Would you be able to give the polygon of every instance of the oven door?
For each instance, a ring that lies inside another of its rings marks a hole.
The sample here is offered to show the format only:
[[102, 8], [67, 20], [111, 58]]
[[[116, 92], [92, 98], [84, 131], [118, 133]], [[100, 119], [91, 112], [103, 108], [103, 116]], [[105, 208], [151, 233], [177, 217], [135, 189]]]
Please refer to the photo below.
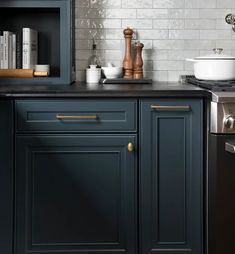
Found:
[[210, 134], [209, 140], [208, 163], [208, 229], [208, 248], [209, 254], [216, 254], [235, 253], [235, 181], [235, 134], [231, 135], [218, 135]]

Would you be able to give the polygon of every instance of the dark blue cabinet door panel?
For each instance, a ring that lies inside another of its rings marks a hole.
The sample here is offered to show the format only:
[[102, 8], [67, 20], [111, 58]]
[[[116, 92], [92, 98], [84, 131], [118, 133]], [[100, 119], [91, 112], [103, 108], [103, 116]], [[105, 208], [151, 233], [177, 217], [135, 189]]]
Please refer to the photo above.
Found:
[[127, 152], [127, 146], [128, 142], [136, 143], [136, 135], [82, 135], [68, 136], [64, 135], [52, 136], [18, 136], [16, 140], [17, 163], [16, 170], [16, 253], [21, 254], [37, 252], [41, 254], [58, 253], [127, 253], [134, 254], [136, 242], [136, 209], [135, 204], [136, 152]]
[[140, 195], [141, 249], [142, 253], [160, 253], [181, 254], [185, 253], [202, 254], [202, 101], [182, 99], [183, 100], [158, 99], [160, 100], [141, 100], [141, 111], [140, 168]]
[[[37, 132], [56, 132], [67, 131], [80, 132], [78, 131], [87, 132], [111, 132], [118, 131], [125, 132], [136, 131], [136, 112], [137, 104], [136, 100], [91, 100], [85, 99], [87, 100], [20, 100], [16, 101], [16, 107], [17, 117], [16, 122], [18, 131]], [[70, 117], [70, 119], [58, 119], [57, 116], [64, 117]], [[79, 119], [75, 117], [84, 117]]]
[[13, 192], [13, 131], [13, 101], [1, 101], [0, 104], [0, 158], [0, 254], [13, 254]]

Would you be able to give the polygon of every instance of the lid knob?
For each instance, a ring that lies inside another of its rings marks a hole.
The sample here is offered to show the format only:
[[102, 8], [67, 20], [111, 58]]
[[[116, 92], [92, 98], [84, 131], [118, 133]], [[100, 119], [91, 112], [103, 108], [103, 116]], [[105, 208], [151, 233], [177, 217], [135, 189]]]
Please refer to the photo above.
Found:
[[223, 50], [223, 48], [214, 48], [213, 50], [215, 54], [221, 54]]

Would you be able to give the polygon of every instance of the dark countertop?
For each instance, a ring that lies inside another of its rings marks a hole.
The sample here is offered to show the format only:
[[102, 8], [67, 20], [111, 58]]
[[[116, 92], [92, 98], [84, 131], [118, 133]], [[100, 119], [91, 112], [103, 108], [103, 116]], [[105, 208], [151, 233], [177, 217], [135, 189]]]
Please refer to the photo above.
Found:
[[0, 85], [0, 98], [27, 98], [34, 97], [32, 98], [53, 97], [110, 97], [209, 97], [211, 96], [210, 92], [204, 89], [188, 84], [175, 83], [161, 82], [157, 82], [150, 85], [149, 84], [143, 85], [124, 85], [126, 84], [118, 85], [88, 85], [84, 83], [75, 83], [71, 85], [64, 86], [60, 85], [49, 85], [45, 86], [37, 85]]

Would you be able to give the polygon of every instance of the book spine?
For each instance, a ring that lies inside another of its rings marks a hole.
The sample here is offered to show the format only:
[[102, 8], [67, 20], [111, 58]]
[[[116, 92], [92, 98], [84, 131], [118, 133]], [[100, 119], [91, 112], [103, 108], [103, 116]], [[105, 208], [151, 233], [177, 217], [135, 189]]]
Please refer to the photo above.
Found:
[[8, 47], [8, 69], [12, 69], [12, 34], [13, 33], [9, 32]]
[[12, 69], [16, 69], [16, 34], [12, 34]]
[[33, 69], [35, 69], [35, 65], [37, 64], [38, 60], [38, 32], [34, 30], [31, 30], [31, 34], [30, 39], [31, 39], [30, 44], [30, 67]]
[[16, 67], [17, 69], [21, 69], [22, 67], [22, 34], [20, 31], [18, 34], [17, 32], [16, 39]]
[[3, 33], [4, 39], [3, 56], [4, 54], [3, 61], [3, 69], [8, 69], [9, 67], [9, 33], [8, 31], [4, 31]]
[[22, 68], [25, 69], [30, 69], [30, 33], [29, 28], [23, 28], [23, 45], [22, 52], [23, 50], [22, 63]]
[[3, 47], [4, 47], [3, 43], [4, 41], [3, 36], [0, 36], [0, 69], [3, 69], [4, 65], [3, 67]]

